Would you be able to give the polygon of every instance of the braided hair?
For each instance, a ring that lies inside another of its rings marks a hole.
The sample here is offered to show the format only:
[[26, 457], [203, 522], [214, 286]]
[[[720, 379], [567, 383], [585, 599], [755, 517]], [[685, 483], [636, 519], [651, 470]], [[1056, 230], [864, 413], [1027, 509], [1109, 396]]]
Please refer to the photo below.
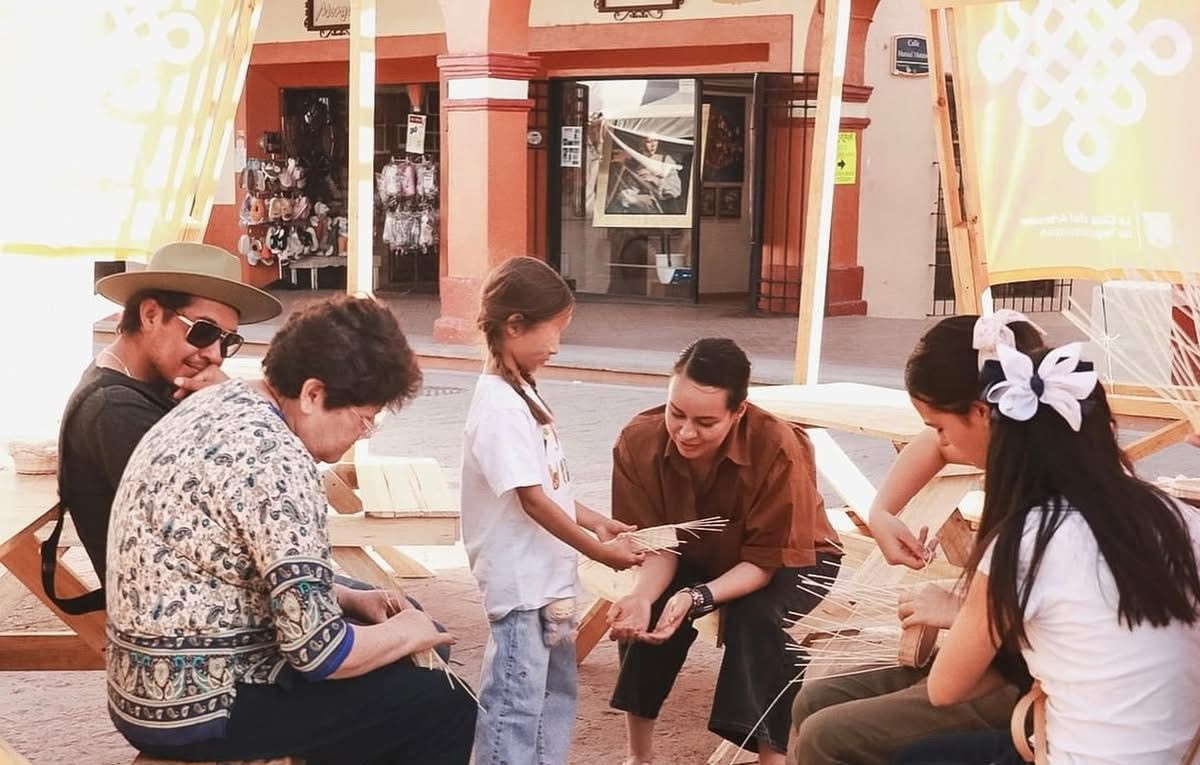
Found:
[[512, 257], [491, 270], [486, 278], [482, 290], [477, 326], [483, 335], [489, 355], [497, 372], [525, 402], [537, 423], [543, 425], [552, 423], [552, 414], [527, 394], [525, 384], [536, 391], [536, 384], [531, 374], [524, 370], [511, 368], [503, 358], [505, 330], [512, 324], [525, 329], [554, 319], [573, 307], [575, 300], [570, 288], [560, 275], [543, 261], [530, 257]]

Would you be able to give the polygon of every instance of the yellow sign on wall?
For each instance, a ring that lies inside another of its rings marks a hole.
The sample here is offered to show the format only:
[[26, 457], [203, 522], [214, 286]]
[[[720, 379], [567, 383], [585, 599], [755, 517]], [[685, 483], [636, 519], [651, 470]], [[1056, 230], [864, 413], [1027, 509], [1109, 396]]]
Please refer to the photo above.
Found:
[[857, 183], [857, 153], [856, 134], [852, 132], [839, 132], [836, 151], [834, 179], [835, 184], [843, 185]]

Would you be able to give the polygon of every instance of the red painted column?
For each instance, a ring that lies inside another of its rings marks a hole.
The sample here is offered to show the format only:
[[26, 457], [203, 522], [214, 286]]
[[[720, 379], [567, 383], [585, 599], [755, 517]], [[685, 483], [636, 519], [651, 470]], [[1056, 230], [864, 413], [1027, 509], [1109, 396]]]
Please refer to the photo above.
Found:
[[[866, 169], [862, 160], [862, 134], [869, 124], [866, 118], [843, 117], [839, 130], [855, 133], [858, 159], [858, 175], [853, 184], [835, 186], [826, 304], [826, 315], [864, 315], [868, 304], [863, 300], [864, 268], [858, 264], [858, 237], [861, 183]], [[846, 103], [868, 103], [872, 89], [865, 85], [865, 48], [869, 27], [880, 0], [853, 0], [852, 4], [843, 98]], [[805, 71], [817, 71], [819, 67], [824, 4], [820, 1], [814, 9], [808, 32], [805, 56]]]
[[440, 0], [447, 23], [448, 53], [437, 59], [442, 78], [444, 139], [443, 164], [444, 257], [440, 285], [441, 313], [432, 330], [436, 342], [473, 343], [479, 337], [476, 329], [479, 289], [484, 275], [492, 266], [508, 258], [528, 254], [528, 166], [526, 137], [530, 99], [527, 85], [539, 70], [538, 60], [528, 55], [528, 0]]

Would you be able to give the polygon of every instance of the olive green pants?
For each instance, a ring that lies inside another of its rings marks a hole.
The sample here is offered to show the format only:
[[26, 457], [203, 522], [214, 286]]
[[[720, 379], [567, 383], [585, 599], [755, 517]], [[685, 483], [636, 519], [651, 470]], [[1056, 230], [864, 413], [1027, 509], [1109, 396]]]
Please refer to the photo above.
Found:
[[806, 680], [794, 701], [792, 712], [792, 743], [788, 755], [788, 765], [887, 765], [892, 756], [908, 744], [936, 734], [1007, 727], [1019, 693], [1015, 686], [1007, 686], [972, 701], [940, 708], [930, 705], [926, 688], [927, 670], [894, 667], [841, 677]]

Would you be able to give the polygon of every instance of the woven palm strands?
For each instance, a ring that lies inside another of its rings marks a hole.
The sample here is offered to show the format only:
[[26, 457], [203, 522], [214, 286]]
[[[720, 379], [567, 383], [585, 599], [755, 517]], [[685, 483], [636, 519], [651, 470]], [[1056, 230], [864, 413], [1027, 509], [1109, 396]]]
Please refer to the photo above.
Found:
[[1194, 430], [1200, 431], [1200, 340], [1197, 333], [1200, 316], [1200, 274], [1179, 269], [1170, 273], [1144, 270], [1128, 270], [1125, 281], [1105, 285], [1098, 293], [1103, 299], [1088, 309], [1073, 298], [1062, 314], [1097, 345], [1101, 356], [1096, 359], [1097, 372], [1107, 384], [1133, 383], [1140, 384], [1176, 407], [1190, 422]]

